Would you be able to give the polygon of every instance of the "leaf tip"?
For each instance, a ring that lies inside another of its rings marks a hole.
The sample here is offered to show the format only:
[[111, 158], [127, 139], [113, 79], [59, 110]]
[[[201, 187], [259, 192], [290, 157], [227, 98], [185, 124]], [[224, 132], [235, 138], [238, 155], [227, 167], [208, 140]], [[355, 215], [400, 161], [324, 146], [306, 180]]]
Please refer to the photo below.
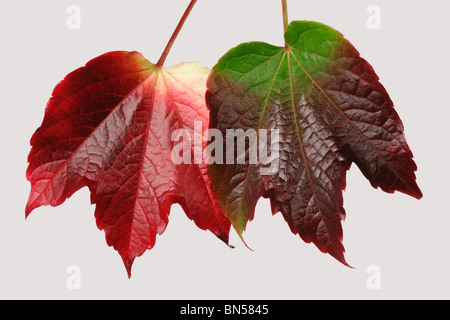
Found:
[[418, 200], [422, 199], [423, 198], [423, 194], [419, 187], [416, 184], [416, 187], [411, 195], [413, 197], [417, 199]]
[[250, 247], [248, 245], [244, 239], [242, 230], [241, 232], [238, 232], [238, 235], [241, 240], [246, 247], [251, 251], [254, 252], [254, 250]]
[[130, 279], [132, 274], [131, 273], [133, 263], [135, 258], [132, 258], [128, 256], [123, 256], [122, 259], [126, 269], [129, 280]]
[[224, 232], [219, 230], [220, 231], [216, 231], [215, 234], [219, 240], [220, 240], [226, 244], [227, 245], [229, 245], [229, 236], [228, 234]]
[[340, 259], [339, 262], [340, 262], [346, 267], [350, 268], [351, 269], [355, 269], [353, 266], [349, 265], [345, 259], [344, 257], [342, 261]]
[[410, 196], [418, 200], [422, 199], [423, 198], [423, 194], [416, 181], [413, 181], [413, 183], [411, 183], [402, 188], [398, 188], [397, 191], [398, 191], [405, 194]]
[[29, 203], [27, 203], [25, 210], [25, 219], [29, 218], [28, 217], [34, 209], [34, 207]]
[[353, 266], [349, 265], [344, 256], [344, 252], [334, 253], [336, 252], [327, 252], [332, 256], [339, 262], [346, 267], [350, 268], [351, 269], [356, 269]]

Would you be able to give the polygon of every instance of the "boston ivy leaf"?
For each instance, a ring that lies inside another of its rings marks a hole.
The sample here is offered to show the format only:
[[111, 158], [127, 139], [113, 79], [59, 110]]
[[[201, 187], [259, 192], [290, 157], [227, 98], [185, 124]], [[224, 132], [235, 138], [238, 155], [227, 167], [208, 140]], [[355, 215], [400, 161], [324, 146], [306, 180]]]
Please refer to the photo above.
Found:
[[[273, 213], [281, 211], [293, 233], [298, 234], [306, 242], [312, 242], [321, 250], [330, 254], [342, 263], [346, 264], [342, 242], [343, 235], [341, 222], [345, 217], [342, 192], [346, 185], [346, 172], [352, 163], [356, 164], [374, 187], [391, 193], [397, 190], [419, 199], [423, 196], [416, 182], [415, 172], [417, 168], [403, 132], [404, 128], [391, 100], [371, 66], [363, 59], [355, 48], [337, 31], [319, 22], [291, 22], [285, 34], [286, 47], [278, 47], [258, 42], [241, 44], [224, 55], [213, 69], [208, 81], [207, 104], [211, 111], [210, 128], [218, 129], [225, 135], [229, 129], [253, 130], [257, 132], [278, 130], [278, 139], [267, 139], [269, 148], [279, 147], [278, 168], [273, 175], [261, 174], [266, 165], [260, 162], [251, 164], [249, 160], [257, 148], [251, 146], [257, 142], [248, 143], [240, 156], [246, 156], [247, 160], [244, 164], [214, 163], [209, 166], [213, 185], [219, 196], [219, 202], [238, 233], [242, 235], [248, 221], [253, 219], [255, 206], [260, 196], [270, 198]], [[235, 144], [233, 149], [228, 148], [227, 152], [240, 152]]]
[[[81, 68], [69, 74], [55, 89], [46, 109], [43, 123], [32, 137], [27, 176], [32, 186], [26, 210], [27, 217], [35, 208], [44, 205], [58, 206], [79, 189], [86, 186], [91, 190], [91, 202], [96, 204], [95, 214], [98, 227], [105, 231], [107, 243], [120, 253], [129, 274], [135, 258], [154, 246], [157, 234], [162, 234], [167, 226], [170, 208], [173, 203], [179, 203], [189, 217], [202, 229], [207, 229], [227, 243], [230, 223], [221, 210], [211, 188], [206, 164], [175, 164], [170, 157], [174, 142], [171, 137], [175, 129], [185, 129], [194, 137], [194, 121], [198, 121], [207, 129], [209, 114], [204, 97], [209, 70], [196, 63], [185, 63], [169, 68], [153, 65], [137, 52], [110, 52], [94, 59]], [[195, 132], [201, 135], [205, 132]]]

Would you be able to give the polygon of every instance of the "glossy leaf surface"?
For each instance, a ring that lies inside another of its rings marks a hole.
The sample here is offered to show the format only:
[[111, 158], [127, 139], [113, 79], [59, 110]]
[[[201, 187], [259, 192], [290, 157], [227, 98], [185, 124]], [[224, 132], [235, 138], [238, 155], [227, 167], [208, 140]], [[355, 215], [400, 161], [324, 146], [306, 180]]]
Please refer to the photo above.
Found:
[[[175, 164], [170, 157], [174, 142], [171, 135], [178, 129], [185, 129], [194, 137], [194, 122], [198, 121], [207, 131], [209, 116], [204, 97], [209, 69], [195, 63], [184, 63], [170, 68], [158, 67], [150, 63], [140, 53], [119, 51], [105, 54], [92, 60], [83, 67], [69, 74], [55, 89], [46, 109], [43, 122], [32, 138], [27, 177], [32, 187], [26, 210], [27, 217], [35, 208], [45, 205], [58, 206], [79, 189], [86, 186], [91, 190], [91, 202], [96, 204], [95, 214], [98, 227], [105, 231], [107, 243], [119, 252], [130, 276], [132, 264], [135, 258], [154, 246], [157, 234], [162, 234], [166, 228], [171, 205], [178, 202], [189, 217], [202, 229], [207, 229], [227, 243], [230, 223], [221, 210], [211, 190], [206, 164]], [[197, 132], [200, 136], [206, 132]]]
[[[362, 58], [357, 50], [337, 31], [321, 23], [303, 21], [290, 23], [285, 35], [286, 47], [278, 47], [259, 42], [241, 44], [224, 55], [213, 69], [208, 81], [207, 104], [211, 112], [210, 127], [221, 131], [224, 137], [229, 129], [256, 130], [278, 130], [278, 139], [269, 139], [269, 149], [279, 148], [279, 161], [276, 172], [271, 175], [263, 175], [261, 170], [267, 166], [260, 162], [250, 165], [251, 151], [259, 150], [248, 142], [244, 151], [247, 161], [243, 164], [211, 164], [209, 168], [212, 177], [213, 189], [218, 192], [220, 204], [241, 236], [248, 221], [253, 219], [256, 203], [260, 197], [270, 198], [274, 214], [280, 210], [291, 229], [306, 242], [312, 242], [321, 250], [330, 254], [345, 264], [341, 221], [345, 218], [342, 193], [346, 185], [346, 173], [352, 163], [356, 164], [374, 187], [390, 193], [399, 191], [419, 199], [423, 196], [416, 182], [415, 172], [417, 168], [405, 138], [403, 125], [388, 94], [369, 63]], [[226, 152], [239, 152], [236, 147]]]

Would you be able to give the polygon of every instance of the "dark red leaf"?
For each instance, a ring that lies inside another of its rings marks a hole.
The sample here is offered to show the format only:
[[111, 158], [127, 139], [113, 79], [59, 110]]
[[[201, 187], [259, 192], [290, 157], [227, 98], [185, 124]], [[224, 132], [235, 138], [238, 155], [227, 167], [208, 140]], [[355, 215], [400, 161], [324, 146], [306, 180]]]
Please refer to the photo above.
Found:
[[[345, 264], [341, 222], [345, 216], [342, 193], [346, 185], [346, 172], [354, 161], [373, 186], [388, 192], [400, 191], [419, 199], [423, 196], [416, 182], [415, 172], [417, 168], [403, 132], [404, 128], [389, 96], [369, 63], [360, 57], [359, 53], [338, 31], [319, 23], [302, 21], [291, 23], [285, 35], [286, 47], [277, 47], [264, 43], [256, 42], [241, 44], [224, 55], [213, 69], [208, 81], [207, 104], [211, 111], [210, 129], [219, 129], [225, 137], [227, 130], [254, 130], [259, 134], [263, 130], [278, 131], [278, 139], [268, 139], [270, 149], [280, 148], [277, 170], [270, 175], [261, 173], [268, 166], [260, 161], [252, 164], [250, 156], [256, 153], [258, 140], [246, 144], [246, 149], [236, 156], [246, 156], [246, 163], [210, 164], [213, 187], [219, 196], [219, 202], [240, 236], [248, 221], [253, 219], [256, 203], [261, 196], [271, 199], [273, 213], [281, 211], [293, 232], [300, 235], [304, 241], [314, 243], [321, 250], [330, 254]], [[236, 146], [227, 152], [240, 152]], [[224, 139], [224, 147], [231, 142]]]

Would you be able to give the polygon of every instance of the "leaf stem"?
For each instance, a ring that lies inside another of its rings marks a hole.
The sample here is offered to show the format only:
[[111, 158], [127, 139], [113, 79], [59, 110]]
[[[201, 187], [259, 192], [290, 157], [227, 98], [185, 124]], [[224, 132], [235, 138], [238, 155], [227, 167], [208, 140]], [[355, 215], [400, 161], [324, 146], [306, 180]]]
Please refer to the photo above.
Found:
[[[288, 19], [288, 15], [287, 0], [282, 0], [282, 3], [283, 19], [284, 33], [286, 33], [289, 23]], [[285, 40], [285, 47], [287, 50], [288, 46], [288, 45]]]
[[184, 24], [197, 1], [198, 0], [191, 0], [191, 1], [183, 15], [180, 20], [177, 26], [165, 48], [157, 64], [158, 67], [162, 67], [174, 43], [176, 39]]

